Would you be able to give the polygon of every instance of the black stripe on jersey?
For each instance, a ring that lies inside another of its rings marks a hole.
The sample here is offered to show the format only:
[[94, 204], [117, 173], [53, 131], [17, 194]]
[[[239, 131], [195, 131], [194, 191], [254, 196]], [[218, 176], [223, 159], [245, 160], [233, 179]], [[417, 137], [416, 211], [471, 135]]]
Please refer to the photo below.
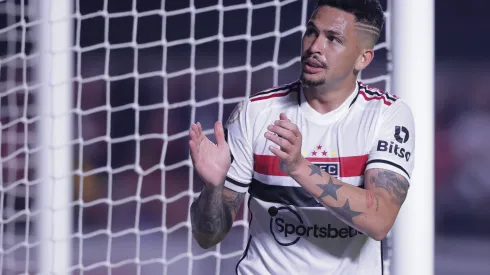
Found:
[[383, 250], [384, 252], [383, 245], [384, 244], [383, 239], [380, 243], [381, 251], [381, 275], [384, 275], [384, 255]]
[[292, 89], [294, 85], [300, 84], [298, 83], [300, 82], [296, 81], [295, 82], [283, 85], [276, 88], [274, 88], [260, 92], [257, 93], [252, 95], [249, 97], [250, 99], [269, 94], [283, 90], [285, 90]]
[[366, 93], [372, 96], [384, 96], [388, 99], [394, 102], [397, 100], [396, 98], [387, 93], [383, 93], [376, 91], [368, 89], [366, 86], [361, 87], [364, 89], [365, 93]]
[[238, 186], [243, 187], [249, 187], [250, 184], [248, 183], [242, 183], [230, 178], [231, 177], [226, 176], [226, 181], [227, 181]]
[[402, 167], [402, 166], [390, 161], [378, 159], [373, 159], [375, 160], [371, 160], [366, 163], [366, 166], [372, 163], [382, 163], [391, 165], [399, 169], [404, 172], [407, 176], [409, 179], [410, 177], [409, 173]]
[[323, 207], [311, 194], [301, 187], [279, 186], [273, 185], [269, 185], [261, 182], [254, 178], [251, 183], [248, 191], [250, 195], [260, 200], [268, 202], [281, 204], [286, 205], [290, 205], [300, 207]]
[[349, 108], [355, 103], [359, 95], [359, 93], [358, 93], [353, 100], [349, 106]]
[[[247, 255], [247, 254], [249, 250], [252, 237], [251, 233], [249, 236], [249, 238], [244, 252], [242, 255], [241, 259], [237, 262], [235, 270], [236, 274], [238, 275], [238, 269], [239, 265]], [[249, 222], [249, 229], [253, 218], [253, 214], [254, 213], [250, 212], [251, 216]], [[249, 197], [248, 202], [248, 209], [250, 209], [250, 205], [251, 197]]]
[[[228, 138], [228, 129], [226, 128], [224, 128], [224, 134], [225, 140], [228, 144], [229, 143]], [[230, 149], [230, 163], [233, 163], [234, 159], [234, 157]]]

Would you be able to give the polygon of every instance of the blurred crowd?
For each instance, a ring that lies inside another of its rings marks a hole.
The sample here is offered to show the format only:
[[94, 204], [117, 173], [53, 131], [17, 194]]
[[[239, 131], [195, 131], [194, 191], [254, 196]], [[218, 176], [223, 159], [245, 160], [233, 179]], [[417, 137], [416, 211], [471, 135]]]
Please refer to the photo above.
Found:
[[490, 95], [487, 91], [487, 80], [490, 75], [488, 63], [442, 62], [437, 65], [436, 82], [436, 103], [435, 160], [436, 190], [436, 227], [438, 232], [466, 235], [472, 235], [479, 234], [490, 235], [490, 215], [485, 211], [490, 208], [490, 179], [487, 174], [490, 166]]

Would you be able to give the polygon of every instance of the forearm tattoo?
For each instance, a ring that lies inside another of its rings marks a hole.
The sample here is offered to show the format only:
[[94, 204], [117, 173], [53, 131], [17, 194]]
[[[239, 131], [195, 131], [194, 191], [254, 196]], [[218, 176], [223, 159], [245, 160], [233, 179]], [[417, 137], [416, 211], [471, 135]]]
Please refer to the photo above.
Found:
[[218, 233], [230, 217], [231, 215], [223, 208], [222, 197], [222, 187], [219, 187], [211, 189], [205, 188], [201, 193], [197, 200], [193, 204], [191, 209], [193, 221], [192, 225], [194, 230], [200, 233], [208, 235], [212, 235]]
[[322, 169], [319, 167], [313, 164], [311, 164], [310, 166], [309, 164], [309, 167], [311, 170], [309, 177], [310, 176], [317, 174], [321, 177], [322, 177]]
[[351, 223], [352, 225], [353, 223], [353, 218], [363, 213], [351, 210], [349, 200], [347, 199], [343, 206], [339, 207], [332, 207], [333, 210], [342, 218], [346, 221]]
[[202, 243], [209, 243], [214, 244], [222, 240], [232, 226], [233, 222], [233, 214], [237, 212], [245, 194], [236, 193], [236, 195], [231, 197], [223, 196], [223, 187], [216, 187], [214, 188], [205, 188], [201, 193], [197, 200], [191, 205], [191, 215], [192, 229], [196, 238], [201, 238]]
[[343, 186], [334, 184], [331, 175], [327, 184], [317, 184], [317, 186], [321, 188], [323, 192], [322, 193], [319, 197], [319, 198], [323, 198], [329, 196], [330, 196], [336, 200], [338, 199], [337, 196], [337, 191]]

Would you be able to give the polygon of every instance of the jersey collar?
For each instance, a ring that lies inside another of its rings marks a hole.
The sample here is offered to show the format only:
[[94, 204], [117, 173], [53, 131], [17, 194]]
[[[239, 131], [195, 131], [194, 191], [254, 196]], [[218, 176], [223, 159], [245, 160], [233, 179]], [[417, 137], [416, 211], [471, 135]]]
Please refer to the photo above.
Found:
[[359, 83], [358, 81], [356, 87], [354, 90], [344, 102], [336, 109], [332, 111], [325, 114], [321, 114], [312, 108], [306, 100], [303, 89], [302, 84], [300, 90], [299, 101], [300, 107], [303, 113], [306, 118], [314, 121], [321, 124], [327, 124], [337, 120], [344, 116], [348, 111], [350, 107], [355, 100], [358, 94], [359, 88]]

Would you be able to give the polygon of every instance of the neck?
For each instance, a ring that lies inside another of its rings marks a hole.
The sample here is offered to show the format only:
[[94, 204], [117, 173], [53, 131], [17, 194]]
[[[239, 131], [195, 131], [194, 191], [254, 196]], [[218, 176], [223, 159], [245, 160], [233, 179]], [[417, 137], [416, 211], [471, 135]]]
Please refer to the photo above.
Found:
[[349, 79], [350, 80], [336, 86], [325, 84], [318, 86], [303, 86], [303, 89], [306, 100], [310, 106], [320, 114], [324, 114], [332, 111], [340, 107], [351, 94], [356, 87], [357, 83], [356, 79], [353, 80]]

